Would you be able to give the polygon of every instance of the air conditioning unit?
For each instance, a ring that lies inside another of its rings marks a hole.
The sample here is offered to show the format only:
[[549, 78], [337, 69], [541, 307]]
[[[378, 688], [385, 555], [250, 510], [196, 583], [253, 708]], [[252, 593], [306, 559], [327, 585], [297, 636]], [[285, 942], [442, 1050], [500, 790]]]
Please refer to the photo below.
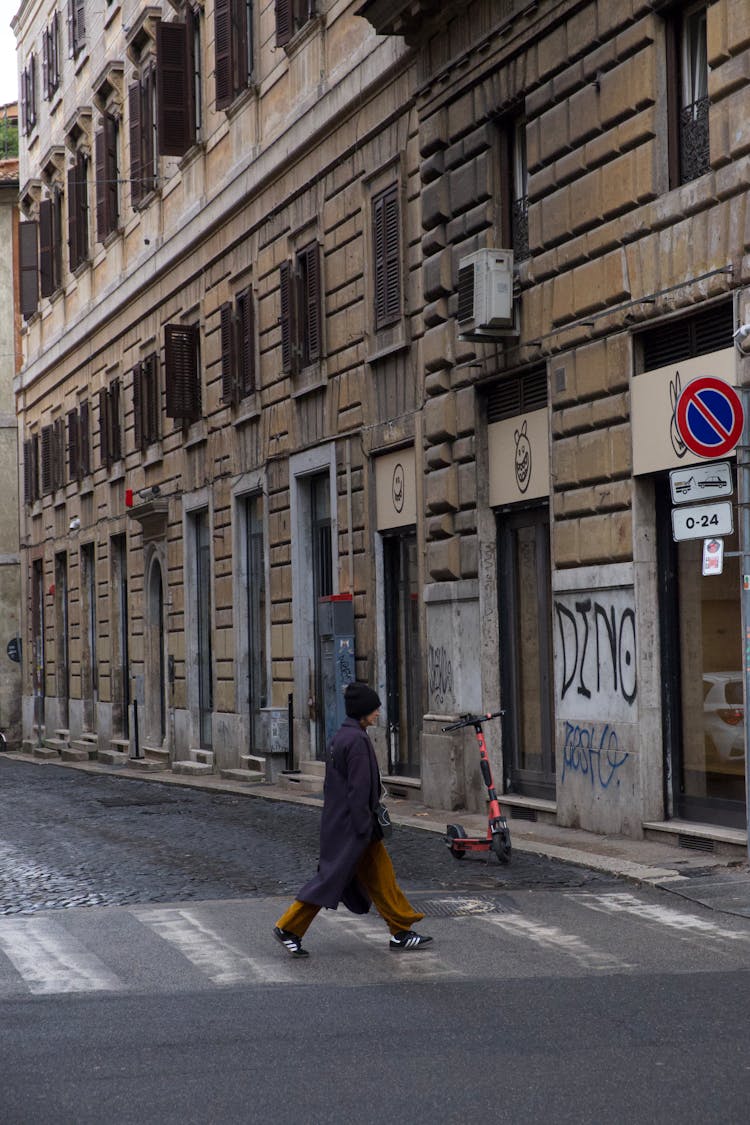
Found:
[[497, 249], [481, 249], [459, 260], [458, 283], [458, 311], [457, 316], [459, 332], [461, 339], [482, 340], [518, 333], [514, 312], [513, 287], [513, 254], [511, 250]]

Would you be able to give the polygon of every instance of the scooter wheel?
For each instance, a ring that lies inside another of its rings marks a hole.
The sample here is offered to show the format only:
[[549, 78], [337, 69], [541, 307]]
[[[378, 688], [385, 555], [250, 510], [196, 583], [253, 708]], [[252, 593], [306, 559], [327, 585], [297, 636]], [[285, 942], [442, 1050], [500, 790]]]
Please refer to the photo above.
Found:
[[[447, 826], [446, 837], [447, 841], [466, 838], [467, 834], [462, 825], [454, 825], [452, 824]], [[451, 855], [458, 860], [462, 860], [465, 856], [465, 850], [452, 844], [449, 844]]]
[[509, 832], [508, 833], [507, 829], [493, 834], [491, 842], [491, 847], [497, 857], [499, 862], [503, 864], [508, 864], [511, 859], [512, 850]]

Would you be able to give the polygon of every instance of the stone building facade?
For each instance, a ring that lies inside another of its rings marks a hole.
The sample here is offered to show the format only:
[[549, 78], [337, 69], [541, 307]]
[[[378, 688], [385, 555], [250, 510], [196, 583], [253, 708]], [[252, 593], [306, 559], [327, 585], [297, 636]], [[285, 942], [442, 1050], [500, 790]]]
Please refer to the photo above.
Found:
[[8, 154], [16, 147], [8, 143], [17, 134], [17, 105], [0, 106], [0, 126], [3, 130], [0, 145], [0, 240], [6, 251], [0, 263], [0, 478], [3, 482], [3, 496], [0, 505], [0, 634], [0, 727], [10, 748], [17, 749], [21, 742], [21, 679], [19, 662], [10, 658], [19, 655], [17, 643], [20, 638], [20, 576], [17, 461], [18, 431], [14, 406], [13, 380], [21, 360], [20, 316], [16, 291], [19, 211], [18, 204], [18, 159]]
[[[739, 843], [745, 828], [745, 754], [736, 473], [691, 456], [675, 427], [675, 403], [684, 385], [702, 374], [741, 384], [745, 360], [732, 335], [750, 316], [747, 299], [750, 12], [742, 0], [663, 5], [653, 0], [475, 0], [467, 4], [407, 0], [154, 3], [78, 4], [66, 29], [56, 3], [26, 1], [15, 18], [24, 103], [21, 199], [24, 211], [25, 363], [16, 385], [24, 454], [25, 733], [58, 752], [133, 753], [135, 737], [148, 762], [176, 767], [314, 771], [340, 710], [340, 685], [354, 674], [375, 683], [385, 704], [376, 747], [393, 789], [440, 806], [482, 808], [482, 784], [471, 743], [440, 729], [459, 712], [505, 709], [491, 749], [509, 806], [519, 815], [632, 836], [663, 830]], [[701, 575], [701, 539], [671, 539], [670, 469], [685, 470], [686, 496], [717, 475], [735, 511], [722, 574]], [[511, 307], [483, 322], [478, 299], [486, 281]]]

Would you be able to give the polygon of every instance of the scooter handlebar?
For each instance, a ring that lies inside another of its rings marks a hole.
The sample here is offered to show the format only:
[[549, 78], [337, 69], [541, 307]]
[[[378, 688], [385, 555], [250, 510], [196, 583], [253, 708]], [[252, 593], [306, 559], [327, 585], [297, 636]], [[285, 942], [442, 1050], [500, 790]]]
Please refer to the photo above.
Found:
[[491, 713], [486, 713], [474, 716], [468, 715], [462, 717], [459, 721], [441, 728], [443, 732], [451, 732], [464, 727], [472, 725], [475, 726], [480, 725], [484, 722], [490, 720], [500, 717], [506, 712], [502, 709], [497, 712]]

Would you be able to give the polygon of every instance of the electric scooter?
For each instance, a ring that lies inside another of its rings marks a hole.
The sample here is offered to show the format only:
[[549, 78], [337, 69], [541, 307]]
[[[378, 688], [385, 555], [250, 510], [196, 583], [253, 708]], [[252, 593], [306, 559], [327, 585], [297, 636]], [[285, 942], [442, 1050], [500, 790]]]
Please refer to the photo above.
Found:
[[481, 724], [487, 721], [500, 717], [505, 713], [501, 711], [494, 713], [488, 713], [476, 716], [466, 716], [457, 722], [442, 728], [443, 732], [450, 732], [471, 725], [475, 730], [480, 752], [480, 767], [489, 798], [487, 833], [485, 837], [469, 837], [462, 825], [456, 824], [448, 824], [444, 839], [455, 859], [462, 860], [468, 851], [481, 851], [494, 852], [500, 863], [507, 864], [511, 860], [511, 844], [509, 828], [501, 809], [494, 785]]

